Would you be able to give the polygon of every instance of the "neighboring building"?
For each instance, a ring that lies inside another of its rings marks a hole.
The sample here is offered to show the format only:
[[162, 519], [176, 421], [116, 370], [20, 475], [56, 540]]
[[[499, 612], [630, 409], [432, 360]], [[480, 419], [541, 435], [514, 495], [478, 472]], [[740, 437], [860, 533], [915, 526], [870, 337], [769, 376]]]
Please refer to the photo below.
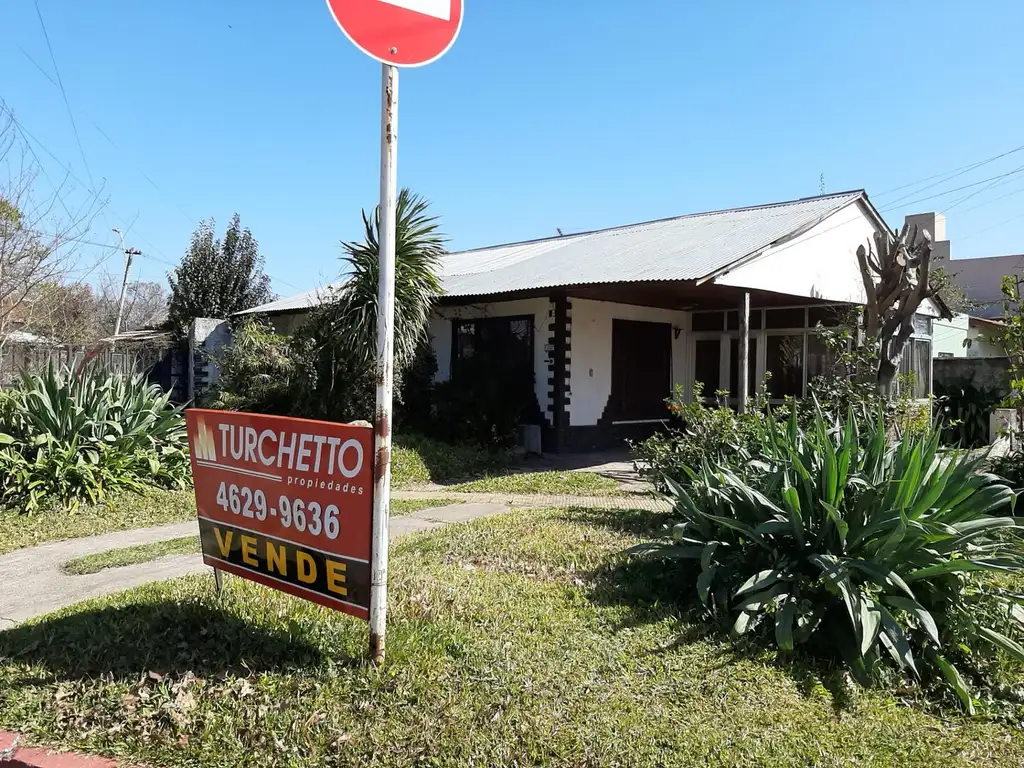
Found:
[[978, 317], [958, 314], [949, 319], [941, 318], [934, 321], [933, 349], [935, 358], [969, 357], [973, 358], [996, 357], [1006, 357], [1000, 339], [1005, 324], [1001, 321]]
[[1004, 312], [1001, 288], [1002, 278], [1006, 275], [1021, 275], [1024, 271], [1024, 255], [1006, 255], [1000, 256], [950, 260], [947, 267], [953, 276], [953, 280], [964, 292], [967, 298], [975, 305], [970, 312], [979, 317], [993, 319], [1001, 318]]
[[[690, 397], [698, 381], [706, 392], [751, 390], [766, 379], [770, 400], [806, 394], [807, 382], [825, 367], [827, 354], [815, 327], [834, 323], [847, 307], [863, 303], [865, 296], [855, 251], [887, 226], [862, 190], [773, 204], [704, 213], [595, 231], [448, 254], [441, 267], [444, 295], [429, 326], [438, 361], [438, 381], [459, 375], [460, 363], [485, 344], [501, 344], [530, 371], [546, 450], [577, 450], [608, 446], [649, 433], [666, 418], [665, 399], [676, 384]], [[931, 392], [931, 322], [941, 311], [930, 301], [920, 310], [901, 370], [916, 375], [919, 397]], [[282, 332], [296, 328], [320, 293], [313, 292], [248, 311], [268, 315]], [[742, 316], [748, 312], [748, 358], [740, 357]]]

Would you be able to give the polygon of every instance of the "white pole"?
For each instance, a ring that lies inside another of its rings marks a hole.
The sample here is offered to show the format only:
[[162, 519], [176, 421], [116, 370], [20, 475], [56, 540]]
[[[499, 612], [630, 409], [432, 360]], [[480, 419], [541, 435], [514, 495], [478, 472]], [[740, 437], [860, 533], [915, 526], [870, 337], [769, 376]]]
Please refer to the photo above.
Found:
[[750, 296], [749, 292], [744, 292], [739, 311], [739, 330], [737, 392], [737, 398], [738, 412], [742, 414], [747, 412], [747, 401], [749, 393], [749, 334]]
[[383, 662], [385, 654], [389, 534], [390, 480], [395, 294], [395, 263], [399, 77], [397, 67], [385, 64], [382, 68], [382, 111], [379, 225], [379, 288], [377, 314], [377, 344], [375, 442], [375, 482], [373, 508], [370, 604], [370, 659], [377, 663]]

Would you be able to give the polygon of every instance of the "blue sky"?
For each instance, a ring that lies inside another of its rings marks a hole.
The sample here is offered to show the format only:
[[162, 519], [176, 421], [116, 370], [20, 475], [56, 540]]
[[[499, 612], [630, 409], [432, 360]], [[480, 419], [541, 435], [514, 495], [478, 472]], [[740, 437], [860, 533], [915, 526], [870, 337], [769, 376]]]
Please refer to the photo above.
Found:
[[[1024, 146], [1021, 41], [1024, 4], [1019, 2], [745, 2], [692, 3], [675, 0], [468, 0], [462, 37], [441, 62], [402, 74], [399, 180], [432, 200], [454, 250], [718, 208], [748, 205], [818, 194], [821, 173], [828, 191], [865, 187], [892, 224], [909, 212], [944, 209], [975, 192], [946, 213], [954, 258], [1024, 251], [1024, 149], [946, 181], [941, 177], [894, 192], [884, 192]], [[4, 45], [0, 47], [0, 96], [29, 133], [51, 179], [60, 179], [64, 165], [82, 182], [66, 193], [70, 203], [89, 197], [89, 174], [110, 201], [88, 236], [96, 243], [115, 243], [110, 227], [134, 222], [126, 240], [145, 252], [134, 277], [162, 280], [200, 218], [216, 217], [219, 229], [236, 210], [259, 239], [277, 290], [285, 295], [335, 277], [339, 268], [339, 241], [360, 236], [359, 210], [377, 201], [380, 71], [337, 30], [323, 0], [174, 0], [38, 0], [84, 153], [79, 151], [33, 0], [3, 0]], [[82, 245], [81, 263], [116, 272], [118, 259], [111, 248]], [[1019, 169], [990, 188], [980, 181]], [[975, 187], [916, 202], [970, 183]]]

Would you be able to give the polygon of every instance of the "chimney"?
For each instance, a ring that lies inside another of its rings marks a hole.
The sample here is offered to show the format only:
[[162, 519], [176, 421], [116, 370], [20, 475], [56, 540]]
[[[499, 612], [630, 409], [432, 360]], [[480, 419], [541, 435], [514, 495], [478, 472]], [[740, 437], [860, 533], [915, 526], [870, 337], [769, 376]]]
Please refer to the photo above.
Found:
[[950, 243], [946, 236], [946, 219], [942, 213], [929, 212], [908, 215], [905, 220], [906, 224], [911, 228], [915, 226], [920, 230], [927, 230], [932, 238], [932, 258], [935, 263], [947, 262], [951, 259]]

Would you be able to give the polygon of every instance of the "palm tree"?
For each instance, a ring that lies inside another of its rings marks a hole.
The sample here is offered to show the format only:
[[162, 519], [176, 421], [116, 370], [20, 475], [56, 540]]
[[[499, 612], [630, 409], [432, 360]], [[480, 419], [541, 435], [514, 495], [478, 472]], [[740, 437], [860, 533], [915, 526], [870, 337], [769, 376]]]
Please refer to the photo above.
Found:
[[[395, 287], [395, 370], [398, 374], [412, 361], [418, 347], [427, 337], [427, 324], [430, 312], [442, 289], [437, 273], [446, 250], [444, 246], [447, 238], [439, 232], [438, 218], [428, 214], [429, 201], [402, 188], [397, 200]], [[349, 270], [346, 282], [338, 295], [338, 328], [351, 361], [372, 364], [376, 355], [379, 272], [379, 238], [380, 212], [378, 207], [371, 218], [363, 211], [365, 238], [362, 242], [347, 242], [342, 244]]]

